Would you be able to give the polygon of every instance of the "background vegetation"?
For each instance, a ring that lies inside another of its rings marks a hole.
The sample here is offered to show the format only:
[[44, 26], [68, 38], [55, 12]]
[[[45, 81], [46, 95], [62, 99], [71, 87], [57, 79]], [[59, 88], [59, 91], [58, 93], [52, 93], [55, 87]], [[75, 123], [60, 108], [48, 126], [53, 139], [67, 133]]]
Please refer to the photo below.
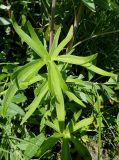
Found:
[[[119, 159], [119, 100], [118, 96], [119, 92], [119, 80], [118, 76], [119, 64], [119, 0], [62, 0], [58, 1], [52, 0], [29, 0], [25, 1], [1, 0], [0, 3], [0, 89], [0, 160], [28, 160], [33, 159], [66, 160], [71, 159], [76, 160], [105, 159]], [[51, 42], [55, 34], [54, 43]], [[95, 66], [90, 67], [91, 64]]]

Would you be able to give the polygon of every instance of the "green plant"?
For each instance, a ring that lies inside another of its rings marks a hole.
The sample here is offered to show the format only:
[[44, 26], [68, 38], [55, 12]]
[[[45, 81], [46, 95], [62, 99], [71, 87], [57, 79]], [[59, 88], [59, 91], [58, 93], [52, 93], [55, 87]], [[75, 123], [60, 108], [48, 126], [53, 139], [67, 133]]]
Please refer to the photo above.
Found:
[[[62, 144], [61, 159], [69, 159], [70, 155], [69, 151], [69, 147], [70, 141], [74, 144], [78, 151], [80, 156], [86, 159], [91, 159], [90, 154], [82, 142], [72, 134], [83, 128], [87, 127], [89, 125], [93, 122], [93, 117], [85, 118], [82, 120], [78, 121], [81, 111], [74, 113], [73, 119], [66, 122], [66, 118], [67, 112], [66, 106], [64, 102], [64, 94], [71, 100], [77, 103], [84, 108], [87, 106], [68, 88], [68, 76], [63, 77], [63, 74], [68, 66], [68, 64], [73, 64], [82, 66], [92, 71], [105, 76], [115, 76], [115, 74], [107, 72], [93, 65], [92, 61], [96, 58], [97, 54], [85, 57], [75, 56], [76, 55], [71, 55], [74, 50], [72, 50], [65, 55], [59, 55], [59, 54], [71, 39], [73, 35], [73, 28], [72, 25], [66, 37], [63, 41], [58, 44], [58, 40], [61, 32], [61, 27], [58, 29], [53, 41], [53, 44], [48, 54], [48, 52], [39, 39], [29, 21], [27, 24], [28, 28], [31, 37], [24, 32], [17, 24], [13, 16], [12, 18], [12, 23], [16, 31], [22, 39], [25, 42], [37, 53], [40, 57], [19, 68], [14, 72], [12, 76], [12, 80], [7, 90], [3, 100], [2, 114], [4, 118], [8, 112], [9, 104], [11, 103], [14, 96], [18, 90], [23, 90], [27, 88], [31, 85], [37, 82], [40, 85], [34, 89], [35, 97], [31, 104], [26, 108], [26, 112], [20, 124], [23, 125], [38, 107], [42, 100], [47, 96], [49, 100], [52, 110], [50, 108], [50, 117], [45, 119], [45, 124], [52, 128], [54, 131], [53, 135], [52, 135], [45, 140], [41, 146], [35, 154], [40, 157], [48, 150], [56, 144], [60, 140]], [[46, 64], [46, 72], [41, 76], [39, 70]], [[51, 102], [53, 99], [53, 105]], [[52, 120], [52, 114], [54, 115]]]
[[[1, 158], [10, 159], [30, 159], [35, 157], [45, 159], [45, 155], [49, 159], [56, 159], [55, 154], [47, 152], [52, 149], [53, 151], [55, 145], [57, 150], [62, 154], [58, 155], [60, 159], [71, 159], [75, 149], [78, 151], [78, 157], [85, 159], [92, 159], [91, 154], [88, 150], [85, 144], [89, 132], [95, 133], [95, 137], [99, 137], [94, 141], [98, 141], [98, 159], [102, 158], [101, 153], [103, 137], [105, 136], [103, 127], [108, 127], [113, 135], [114, 135], [114, 130], [109, 128], [109, 124], [111, 120], [111, 128], [113, 125], [114, 119], [108, 120], [110, 113], [106, 107], [102, 107], [103, 103], [105, 105], [105, 99], [114, 101], [118, 103], [118, 96], [114, 91], [114, 87], [118, 89], [118, 77], [114, 74], [110, 72], [107, 72], [95, 66], [96, 54], [85, 57], [79, 56], [77, 50], [75, 52], [75, 47], [83, 42], [83, 41], [78, 42], [74, 47], [75, 37], [78, 32], [78, 25], [81, 20], [84, 4], [90, 9], [95, 12], [95, 5], [100, 3], [97, 1], [83, 0], [80, 4], [80, 1], [77, 6], [80, 5], [78, 13], [76, 16], [77, 2], [73, 1], [75, 16], [74, 28], [72, 25], [67, 35], [60, 43], [58, 42], [61, 35], [61, 26], [57, 31], [53, 39], [54, 25], [53, 20], [51, 20], [51, 29], [52, 33], [50, 39], [49, 51], [44, 37], [43, 36], [44, 46], [41, 42], [30, 22], [26, 20], [27, 14], [29, 12], [28, 7], [28, 2], [19, 2], [26, 4], [20, 16], [23, 29], [20, 28], [16, 22], [14, 16], [12, 18], [12, 23], [15, 30], [21, 38], [23, 45], [25, 41], [28, 45], [28, 50], [32, 49], [30, 62], [29, 62], [22, 66], [18, 65], [16, 67], [11, 64], [11, 71], [8, 71], [7, 64], [4, 68], [7, 70], [7, 74], [2, 74], [1, 77], [2, 83], [6, 84], [2, 88], [1, 95], [5, 95], [1, 103], [1, 108], [0, 112], [3, 117], [1, 121], [2, 138], [1, 139]], [[110, 80], [105, 83], [103, 83], [97, 79], [93, 81], [94, 77], [94, 72], [104, 76], [113, 76]], [[32, 98], [28, 97], [28, 99], [24, 95], [27, 90], [31, 92], [29, 88], [33, 90], [33, 94]], [[46, 13], [49, 14], [49, 1], [45, 2], [42, 1], [41, 4], [46, 7]], [[35, 126], [39, 127], [40, 123], [40, 132], [37, 128], [34, 133], [30, 131], [28, 127]], [[78, 77], [73, 70], [76, 65], [81, 72]], [[82, 68], [86, 68], [84, 70], [88, 75], [88, 81], [86, 81], [87, 77], [82, 76]], [[95, 35], [84, 40], [84, 42], [100, 36], [100, 34], [95, 36]], [[59, 4], [59, 10], [58, 15], [60, 18], [62, 14], [60, 10], [63, 4]], [[43, 17], [43, 22], [47, 23], [48, 19], [47, 17]], [[105, 2], [103, 7], [110, 8], [107, 2]], [[66, 1], [65, 4], [71, 6], [72, 2]], [[13, 122], [17, 120], [22, 124], [17, 126], [17, 122]], [[86, 10], [85, 17], [90, 13]], [[64, 55], [64, 50], [67, 45], [66, 53]], [[51, 18], [54, 19], [55, 14], [53, 13]], [[116, 120], [118, 126], [118, 117], [116, 114], [117, 122]], [[86, 37], [90, 33], [85, 33]], [[95, 28], [92, 34], [97, 29]], [[47, 33], [43, 33], [41, 34], [46, 35]], [[58, 147], [62, 149], [59, 151]], [[80, 12], [80, 18], [78, 16]], [[93, 21], [89, 22], [93, 24]], [[92, 53], [95, 53], [94, 49]], [[95, 23], [99, 20], [97, 19]], [[111, 5], [112, 9], [113, 5]], [[88, 18], [86, 18], [87, 22]]]

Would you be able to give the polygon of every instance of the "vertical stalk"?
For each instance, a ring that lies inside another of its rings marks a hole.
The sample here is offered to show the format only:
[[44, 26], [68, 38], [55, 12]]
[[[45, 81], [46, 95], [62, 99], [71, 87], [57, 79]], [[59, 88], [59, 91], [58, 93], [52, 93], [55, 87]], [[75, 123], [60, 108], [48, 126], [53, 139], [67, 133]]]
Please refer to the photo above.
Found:
[[98, 109], [97, 107], [98, 111], [98, 126], [99, 124], [98, 129], [98, 160], [101, 160], [102, 158], [101, 151], [101, 146], [102, 148], [101, 144], [102, 146], [101, 141], [101, 133], [102, 119], [102, 114], [100, 108], [101, 102], [99, 94], [98, 96], [98, 107], [97, 105]]
[[67, 51], [71, 51], [69, 50], [71, 49], [76, 38], [76, 34], [78, 29], [78, 27], [80, 23], [84, 9], [84, 6], [82, 0], [81, 0], [81, 4], [80, 4], [76, 17], [75, 15], [74, 26], [74, 33], [72, 38], [70, 42], [69, 43]]
[[56, 0], [52, 0], [52, 4], [51, 13], [50, 26], [50, 35], [49, 46], [49, 50], [50, 50], [53, 42], [54, 34], [54, 20], [56, 7]]
[[99, 123], [98, 136], [98, 160], [101, 160], [101, 128], [102, 120], [101, 111], [99, 114]]

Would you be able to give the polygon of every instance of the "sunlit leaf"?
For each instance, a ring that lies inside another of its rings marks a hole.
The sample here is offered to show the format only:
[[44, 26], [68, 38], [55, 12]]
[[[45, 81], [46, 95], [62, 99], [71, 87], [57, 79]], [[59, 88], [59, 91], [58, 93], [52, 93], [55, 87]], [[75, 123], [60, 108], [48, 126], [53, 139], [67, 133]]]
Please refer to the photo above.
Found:
[[85, 63], [87, 64], [82, 64], [83, 67], [85, 67], [90, 70], [101, 75], [106, 76], [116, 76], [116, 74], [109, 72], [103, 70], [90, 63]]
[[52, 54], [52, 58], [57, 56], [67, 44], [71, 39], [73, 35], [73, 26], [71, 26], [69, 31], [66, 37], [57, 47]]
[[94, 118], [92, 117], [88, 117], [90, 118], [86, 118], [82, 120], [81, 120], [75, 124], [74, 128], [73, 129], [74, 132], [84, 127], [86, 127], [92, 123]]
[[79, 65], [82, 65], [92, 61], [93, 60], [97, 57], [97, 54], [95, 54], [90, 56], [84, 57], [77, 56], [71, 55], [62, 55], [55, 58], [54, 59], [54, 60], [59, 61], [61, 61], [67, 63]]
[[82, 0], [87, 7], [91, 10], [95, 12], [95, 5], [94, 0]]
[[68, 99], [72, 100], [77, 103], [83, 107], [86, 107], [84, 103], [77, 97], [76, 98], [75, 94], [71, 93], [73, 92], [67, 91], [64, 93], [70, 98]]
[[65, 111], [64, 104], [64, 100], [61, 87], [60, 84], [60, 79], [57, 66], [56, 65], [54, 62], [49, 62], [48, 67], [49, 76], [48, 74], [49, 81], [49, 85], [51, 89], [52, 87], [52, 92], [56, 98], [56, 107], [57, 117], [59, 121], [63, 122], [65, 119]]
[[[47, 52], [40, 41], [39, 42], [38, 44], [37, 40], [38, 40], [37, 38], [35, 43], [35, 39], [34, 41], [35, 37], [34, 38], [33, 40], [32, 38], [27, 35], [18, 25], [15, 20], [14, 16], [12, 16], [12, 23], [14, 28], [17, 33], [30, 47], [41, 57], [45, 59], [45, 60], [49, 58], [49, 56]], [[31, 26], [29, 25], [30, 26], [29, 30], [31, 31]], [[34, 36], [34, 34], [32, 35]]]

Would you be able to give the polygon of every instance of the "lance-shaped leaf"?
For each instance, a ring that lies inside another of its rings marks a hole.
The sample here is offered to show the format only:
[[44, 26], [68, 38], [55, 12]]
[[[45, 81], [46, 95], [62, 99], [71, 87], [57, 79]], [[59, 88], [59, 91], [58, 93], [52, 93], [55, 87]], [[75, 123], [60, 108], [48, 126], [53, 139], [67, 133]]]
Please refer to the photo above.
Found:
[[61, 160], [71, 160], [70, 150], [69, 145], [69, 140], [67, 138], [63, 138], [62, 146], [61, 151]]
[[109, 72], [103, 70], [97, 67], [91, 63], [85, 63], [87, 64], [82, 64], [83, 67], [85, 67], [90, 70], [98, 74], [105, 76], [116, 76], [116, 74]]
[[46, 125], [50, 127], [51, 128], [53, 128], [56, 132], [60, 132], [58, 120], [57, 121], [56, 119], [52, 122], [48, 120], [46, 121]]
[[82, 0], [87, 7], [94, 12], [95, 12], [95, 5], [94, 0]]
[[17, 82], [18, 80], [18, 83], [25, 81], [27, 81], [27, 78], [28, 80], [31, 76], [36, 74], [42, 67], [45, 63], [43, 60], [39, 59], [28, 63], [16, 71], [12, 76], [13, 81], [15, 78]]
[[[17, 33], [29, 46], [30, 47], [41, 57], [45, 59], [49, 59], [49, 56], [47, 52], [44, 47], [40, 41], [40, 39], [38, 44], [38, 39], [35, 40], [36, 37], [33, 38], [35, 39], [33, 39], [24, 32], [16, 22], [14, 16], [12, 16], [12, 23], [14, 28]], [[32, 31], [30, 24], [29, 27], [30, 32], [32, 32], [33, 30]], [[34, 36], [34, 31], [32, 34], [32, 36]]]
[[53, 43], [50, 51], [50, 54], [53, 54], [54, 50], [57, 48], [58, 44], [58, 42], [61, 30], [61, 28], [60, 26], [56, 33], [54, 37]]
[[65, 119], [65, 111], [64, 104], [64, 100], [61, 87], [60, 83], [60, 79], [57, 66], [56, 65], [54, 62], [49, 62], [48, 65], [48, 75], [49, 87], [52, 93], [53, 93], [56, 98], [56, 107], [57, 117], [59, 122], [63, 122]]
[[68, 97], [71, 101], [72, 100], [77, 103], [83, 107], [86, 107], [84, 103], [77, 97], [76, 97], [74, 93], [73, 95], [73, 93], [69, 91], [65, 91], [65, 93]]
[[73, 132], [74, 132], [80, 129], [81, 128], [86, 127], [92, 123], [94, 118], [92, 117], [88, 117], [90, 118], [86, 118], [82, 120], [81, 120], [75, 124], [73, 128]]
[[92, 158], [90, 154], [90, 153], [85, 145], [79, 140], [73, 136], [71, 136], [71, 141], [74, 143], [75, 147], [77, 150], [80, 156], [80, 158], [83, 158], [85, 160], [92, 160]]
[[10, 85], [4, 97], [3, 102], [3, 110], [2, 112], [4, 117], [6, 115], [8, 107], [9, 107], [10, 102], [11, 102], [13, 97], [19, 88], [21, 84], [21, 82], [23, 82], [33, 75], [35, 71], [35, 74], [37, 70], [38, 71], [44, 64], [45, 63], [41, 60], [36, 60], [34, 61], [29, 63], [25, 65], [16, 71], [13, 76], [13, 80]]
[[66, 37], [57, 47], [58, 48], [55, 48], [53, 53], [52, 54], [52, 58], [57, 56], [67, 44], [71, 39], [73, 35], [73, 27], [72, 25]]
[[39, 91], [38, 97], [37, 95], [32, 102], [27, 108], [28, 110], [22, 120], [21, 125], [25, 122], [26, 122], [29, 117], [31, 116], [38, 106], [42, 99], [44, 97], [48, 90], [48, 83], [46, 82], [45, 81], [42, 85], [40, 90]]
[[56, 133], [51, 136], [47, 138], [48, 139], [44, 141], [37, 153], [37, 155], [39, 158], [43, 157], [41, 156], [47, 152], [47, 151], [52, 149], [52, 148], [62, 136], [62, 134]]
[[71, 55], [63, 55], [53, 58], [53, 60], [59, 61], [72, 64], [81, 65], [85, 64], [92, 61], [93, 60], [97, 57], [97, 54], [95, 54], [90, 56], [84, 57], [77, 56]]

